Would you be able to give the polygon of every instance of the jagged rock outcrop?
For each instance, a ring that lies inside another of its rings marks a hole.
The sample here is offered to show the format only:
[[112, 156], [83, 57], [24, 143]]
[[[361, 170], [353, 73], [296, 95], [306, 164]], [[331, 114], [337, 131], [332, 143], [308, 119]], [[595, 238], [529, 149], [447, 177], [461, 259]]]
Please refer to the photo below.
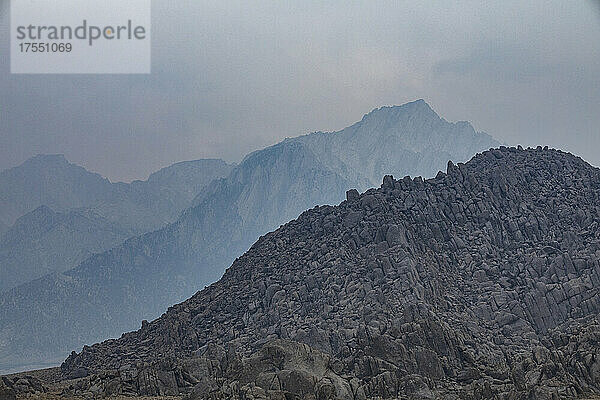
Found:
[[481, 153], [465, 164], [448, 163], [447, 171], [431, 179], [386, 177], [382, 186], [359, 195], [349, 190], [348, 199], [337, 206], [315, 207], [273, 232], [262, 237], [213, 284], [136, 331], [73, 353], [62, 365], [64, 377], [85, 377], [83, 384], [66, 392], [163, 394], [184, 393], [199, 399], [303, 399], [436, 399], [560, 399], [600, 393], [600, 170], [569, 154], [541, 147], [526, 150], [502, 147]]
[[16, 400], [16, 395], [25, 395], [38, 394], [47, 392], [47, 389], [40, 379], [30, 375], [23, 375], [25, 376], [11, 377], [0, 377], [0, 400]]
[[170, 305], [184, 300], [206, 285], [215, 282], [234, 259], [245, 252], [259, 236], [277, 227], [318, 204], [336, 204], [343, 200], [346, 190], [355, 186], [361, 190], [378, 185], [383, 174], [434, 176], [450, 160], [465, 161], [478, 152], [500, 144], [487, 134], [475, 131], [467, 122], [450, 123], [439, 117], [423, 100], [399, 106], [379, 108], [364, 116], [361, 121], [339, 132], [315, 133], [288, 140], [250, 154], [224, 179], [217, 180], [202, 191], [176, 221], [159, 230], [132, 238], [105, 252], [88, 258], [75, 268], [59, 275], [50, 275], [24, 285], [5, 295], [0, 294], [0, 369], [28, 360], [29, 364], [65, 358], [70, 350], [137, 328], [140, 320], [156, 318]]

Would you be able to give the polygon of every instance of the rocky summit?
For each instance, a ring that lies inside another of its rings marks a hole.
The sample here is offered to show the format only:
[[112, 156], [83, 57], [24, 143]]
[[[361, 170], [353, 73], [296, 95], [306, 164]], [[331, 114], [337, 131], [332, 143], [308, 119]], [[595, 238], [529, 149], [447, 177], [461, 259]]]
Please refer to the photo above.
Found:
[[221, 279], [151, 322], [142, 322], [142, 329], [73, 353], [61, 366], [64, 379], [77, 379], [75, 384], [65, 385], [63, 395], [181, 395], [197, 399], [549, 399], [575, 398], [600, 393], [600, 171], [571, 154], [545, 148], [527, 149], [502, 147], [479, 154], [465, 164], [448, 164], [447, 173], [440, 172], [434, 179], [384, 177], [382, 187], [360, 194], [353, 189], [339, 206], [316, 207], [259, 240], [227, 270]]

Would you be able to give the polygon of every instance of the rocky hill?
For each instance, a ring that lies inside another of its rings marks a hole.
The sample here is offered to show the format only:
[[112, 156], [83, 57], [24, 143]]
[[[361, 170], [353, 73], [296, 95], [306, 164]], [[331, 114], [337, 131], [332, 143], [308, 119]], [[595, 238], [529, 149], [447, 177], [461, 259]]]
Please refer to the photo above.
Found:
[[[113, 183], [76, 165], [70, 163], [61, 155], [39, 155], [18, 166], [0, 173], [0, 218], [14, 224], [0, 235], [0, 292], [7, 290], [52, 272], [61, 272], [71, 269], [95, 253], [105, 251], [121, 243], [127, 238], [157, 229], [175, 220], [201, 190], [214, 179], [226, 176], [233, 167], [221, 160], [200, 160], [177, 163], [153, 173], [147, 181], [135, 181], [131, 183]], [[22, 212], [28, 212], [13, 221], [12, 216]]]
[[569, 154], [549, 149], [500, 148], [479, 154], [466, 164], [450, 164], [433, 179], [385, 177], [381, 187], [361, 194], [351, 189], [341, 205], [316, 207], [259, 240], [227, 270], [222, 278], [186, 301], [172, 307], [155, 322], [143, 322], [140, 330], [75, 352], [61, 365], [65, 378], [80, 378], [77, 384], [66, 388], [64, 394], [103, 393], [172, 394], [188, 392], [193, 399], [354, 399], [395, 398], [428, 399], [545, 399], [572, 398], [600, 391], [600, 170]]
[[[0, 365], [16, 365], [24, 360], [41, 361], [66, 357], [70, 350], [137, 328], [140, 320], [156, 318], [170, 305], [184, 300], [205, 286], [218, 280], [234, 259], [245, 252], [259, 236], [298, 216], [302, 212], [319, 204], [337, 204], [342, 200], [347, 189], [353, 187], [365, 189], [375, 184], [375, 175], [380, 172], [402, 175], [409, 172], [432, 176], [446, 165], [448, 160], [465, 161], [477, 152], [498, 145], [490, 136], [474, 131], [469, 124], [448, 122], [439, 117], [423, 100], [403, 105], [375, 110], [347, 129], [333, 133], [316, 133], [287, 140], [249, 155], [224, 178], [214, 182], [197, 196], [192, 205], [174, 222], [157, 231], [132, 238], [105, 252], [91, 257], [64, 274], [46, 276], [0, 296]], [[382, 157], [376, 164], [365, 161], [371, 158]], [[429, 160], [419, 165], [418, 160]]]

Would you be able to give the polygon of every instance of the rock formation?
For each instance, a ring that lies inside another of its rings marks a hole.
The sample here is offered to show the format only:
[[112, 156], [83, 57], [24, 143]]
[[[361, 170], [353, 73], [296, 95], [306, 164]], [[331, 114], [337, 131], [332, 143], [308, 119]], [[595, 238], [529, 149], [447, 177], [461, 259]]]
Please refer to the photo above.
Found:
[[103, 393], [171, 394], [184, 393], [199, 399], [560, 399], [600, 392], [600, 171], [574, 156], [556, 150], [501, 148], [479, 154], [466, 164], [448, 163], [447, 172], [430, 179], [385, 177], [381, 187], [359, 194], [350, 190], [341, 205], [316, 207], [260, 239], [214, 283], [135, 332], [75, 352], [61, 365], [65, 378], [80, 378], [78, 385], [67, 388], [64, 394]]
[[111, 249], [87, 259], [63, 274], [50, 275], [19, 287], [10, 293], [0, 294], [0, 366], [14, 366], [27, 360], [30, 364], [64, 359], [71, 349], [119, 335], [138, 326], [138, 320], [156, 318], [170, 305], [188, 298], [198, 290], [220, 278], [234, 259], [245, 252], [259, 236], [278, 227], [316, 204], [339, 204], [348, 189], [354, 187], [363, 190], [378, 185], [383, 174], [415, 174], [431, 177], [450, 160], [466, 161], [476, 153], [500, 144], [486, 134], [476, 131], [467, 122], [451, 123], [439, 117], [423, 100], [399, 106], [376, 109], [351, 126], [338, 132], [315, 133], [291, 139], [250, 154], [224, 179], [217, 180], [199, 193], [192, 205], [174, 222], [156, 231], [131, 238]]

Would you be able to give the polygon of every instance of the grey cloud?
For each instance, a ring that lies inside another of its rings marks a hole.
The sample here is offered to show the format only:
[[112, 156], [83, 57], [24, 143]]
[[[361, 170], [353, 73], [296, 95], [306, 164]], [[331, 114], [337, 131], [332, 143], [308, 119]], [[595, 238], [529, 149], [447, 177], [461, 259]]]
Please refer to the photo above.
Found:
[[479, 43], [473, 47], [468, 55], [442, 60], [433, 66], [432, 71], [436, 79], [452, 79], [458, 76], [471, 78], [492, 80], [499, 83], [510, 82], [525, 82], [532, 79], [537, 79], [562, 72], [559, 65], [543, 58], [535, 49], [526, 48], [513, 44], [495, 42]]
[[[600, 36], [600, 25], [594, 2], [534, 1], [530, 2], [510, 1], [494, 3], [432, 1], [418, 4], [406, 1], [262, 2], [179, 0], [153, 3], [153, 73], [149, 76], [10, 76], [8, 58], [0, 57], [0, 169], [14, 165], [36, 153], [60, 153], [112, 179], [137, 179], [171, 162], [202, 157], [220, 157], [237, 162], [245, 153], [286, 138], [315, 130], [335, 130], [351, 124], [375, 107], [424, 98], [448, 120], [471, 120], [479, 130], [483, 130], [508, 143], [549, 144], [576, 152], [598, 165], [600, 158], [593, 149], [599, 147], [600, 47], [592, 38]], [[6, 0], [1, 1], [0, 52], [8, 50]]]

